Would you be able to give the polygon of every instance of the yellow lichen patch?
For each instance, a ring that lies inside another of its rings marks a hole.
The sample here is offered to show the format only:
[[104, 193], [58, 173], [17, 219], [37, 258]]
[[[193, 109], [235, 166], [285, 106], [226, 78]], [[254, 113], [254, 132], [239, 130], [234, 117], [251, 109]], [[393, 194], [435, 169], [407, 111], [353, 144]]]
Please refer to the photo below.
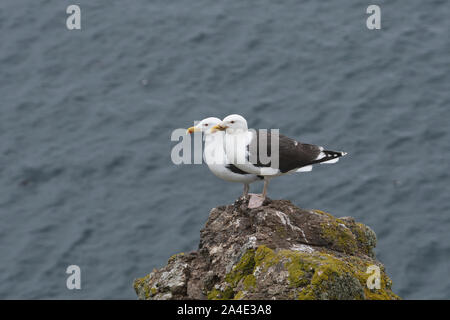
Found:
[[143, 290], [144, 296], [145, 299], [149, 299], [152, 295], [148, 284], [151, 277], [151, 274], [149, 274], [144, 277], [135, 279], [133, 286], [136, 292], [137, 293]]
[[366, 282], [369, 275], [366, 271], [368, 266], [374, 263], [369, 257], [363, 258], [355, 256], [344, 256], [340, 258], [328, 253], [318, 251], [310, 253], [288, 250], [275, 251], [261, 244], [256, 250], [251, 249], [246, 252], [231, 271], [224, 277], [228, 286], [223, 290], [213, 289], [208, 295], [208, 299], [239, 299], [244, 298], [243, 291], [250, 293], [257, 287], [261, 274], [265, 277], [271, 274], [277, 278], [280, 274], [280, 268], [286, 272], [285, 278], [292, 291], [292, 296], [301, 299], [395, 299], [399, 298], [390, 290], [391, 281], [381, 268], [381, 290], [367, 290]]
[[324, 215], [330, 218], [334, 219], [334, 217], [330, 214], [321, 210], [315, 209], [313, 210], [311, 210], [321, 215]]
[[381, 290], [373, 289], [371, 290], [367, 288], [365, 288], [365, 296], [367, 300], [400, 300], [401, 298], [389, 290], [385, 290], [379, 289]]
[[374, 256], [372, 249], [376, 247], [377, 242], [377, 238], [375, 233], [373, 230], [361, 223], [356, 223], [356, 227], [352, 230], [356, 235], [359, 244], [365, 249], [365, 253], [371, 256]]
[[226, 289], [222, 291], [217, 289], [211, 290], [207, 295], [207, 299], [232, 299], [235, 295], [235, 289], [238, 284], [242, 282], [244, 287], [247, 290], [255, 286], [256, 282], [255, 278], [252, 273], [253, 273], [255, 265], [255, 249], [248, 249], [243, 255], [236, 265], [232, 269], [225, 277], [225, 281], [227, 285]]
[[311, 294], [313, 294], [316, 299], [364, 299], [363, 289], [359, 280], [355, 277], [352, 266], [340, 260], [329, 255], [326, 255], [326, 260], [317, 267], [311, 281]]
[[341, 251], [347, 253], [352, 253], [356, 252], [358, 248], [357, 241], [354, 234], [351, 231], [343, 222], [339, 222], [339, 219], [335, 220], [331, 220], [320, 224], [321, 228], [321, 233], [322, 237], [330, 243], [335, 250]]
[[313, 291], [311, 290], [311, 286], [307, 286], [301, 290], [297, 296], [297, 299], [300, 300], [315, 300], [315, 297]]
[[168, 259], [168, 263], [172, 262], [173, 261], [180, 256], [182, 256], [186, 253], [180, 252], [182, 253], [178, 253], [173, 255]]
[[365, 299], [370, 300], [396, 300], [401, 298], [395, 294], [391, 291], [392, 282], [383, 270], [385, 269], [380, 267], [381, 274], [380, 275], [380, 289], [368, 289], [367, 281], [372, 274], [371, 272], [367, 273], [368, 267], [374, 263], [365, 262], [367, 263], [356, 264], [352, 264], [355, 266], [355, 270], [356, 276], [359, 280], [362, 286], [364, 287]]
[[210, 291], [207, 295], [207, 298], [210, 300], [226, 300], [233, 299], [234, 293], [233, 287], [229, 286], [224, 290], [222, 291], [214, 288], [214, 289]]
[[267, 271], [267, 269], [273, 265], [278, 263], [280, 259], [277, 256], [274, 251], [267, 247], [267, 246], [262, 245], [257, 248], [257, 249], [254, 256], [255, 264], [256, 266], [261, 267], [263, 272]]
[[251, 249], [246, 251], [239, 261], [233, 268], [231, 272], [226, 275], [225, 280], [227, 282], [233, 287], [237, 285], [241, 279], [248, 275], [252, 275], [255, 265], [255, 250]]
[[243, 299], [244, 295], [242, 291], [240, 291], [234, 296], [234, 300], [239, 300]]
[[256, 279], [254, 275], [252, 274], [251, 274], [247, 276], [243, 279], [243, 285], [245, 289], [246, 290], [250, 290], [256, 286]]
[[279, 254], [284, 262], [284, 266], [289, 274], [288, 278], [289, 282], [292, 287], [301, 287], [306, 286], [309, 282], [312, 274], [314, 270], [313, 266], [307, 261], [306, 261], [301, 253], [293, 251], [285, 250], [280, 250]]
[[222, 292], [220, 290], [216, 289], [212, 289], [207, 295], [207, 298], [210, 300], [217, 300], [221, 299], [222, 295]]

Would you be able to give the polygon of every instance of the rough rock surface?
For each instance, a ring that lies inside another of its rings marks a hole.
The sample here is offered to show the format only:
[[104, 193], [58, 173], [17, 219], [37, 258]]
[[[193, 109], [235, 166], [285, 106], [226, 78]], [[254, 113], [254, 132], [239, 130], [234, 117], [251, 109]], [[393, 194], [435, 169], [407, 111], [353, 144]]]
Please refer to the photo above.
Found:
[[[329, 214], [318, 210], [305, 210], [297, 207], [287, 200], [266, 200], [263, 207], [248, 209], [248, 202], [240, 198], [232, 205], [218, 207], [213, 209], [205, 226], [201, 231], [201, 237], [198, 251], [176, 254], [170, 258], [167, 265], [134, 282], [134, 287], [139, 299], [399, 299], [391, 290], [391, 281], [385, 273], [383, 265], [376, 260], [372, 250], [376, 245], [376, 234], [368, 227], [355, 221], [350, 217], [336, 218]], [[380, 289], [369, 289], [367, 285], [368, 277], [374, 274], [368, 266], [378, 266], [380, 271]]]

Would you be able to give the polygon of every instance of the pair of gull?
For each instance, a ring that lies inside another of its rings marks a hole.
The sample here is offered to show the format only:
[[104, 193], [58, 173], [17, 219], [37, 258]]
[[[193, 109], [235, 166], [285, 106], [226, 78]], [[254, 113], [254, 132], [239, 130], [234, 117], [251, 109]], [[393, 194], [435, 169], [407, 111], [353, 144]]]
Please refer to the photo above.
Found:
[[[248, 130], [246, 118], [236, 114], [226, 116], [223, 120], [214, 117], [206, 118], [187, 130], [188, 133], [200, 132], [204, 134], [205, 145], [204, 150], [204, 160], [213, 174], [226, 181], [244, 183], [243, 197], [248, 198], [249, 186], [253, 181], [264, 180], [264, 185], [261, 200], [266, 198], [269, 180], [274, 177], [295, 172], [306, 172], [312, 170], [312, 165], [320, 163], [334, 163], [347, 153], [327, 150], [320, 146], [302, 143], [282, 135], [263, 131]], [[268, 156], [277, 155], [277, 161], [263, 161], [260, 150], [263, 143]]]

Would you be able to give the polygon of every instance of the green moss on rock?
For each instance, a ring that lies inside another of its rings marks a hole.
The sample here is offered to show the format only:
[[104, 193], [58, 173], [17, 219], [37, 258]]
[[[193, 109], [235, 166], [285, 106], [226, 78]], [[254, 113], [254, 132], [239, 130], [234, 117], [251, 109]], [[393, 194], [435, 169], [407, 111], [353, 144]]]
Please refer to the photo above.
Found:
[[288, 276], [284, 279], [293, 292], [297, 299], [399, 299], [390, 289], [391, 282], [383, 270], [381, 276], [381, 288], [377, 290], [369, 290], [366, 285], [367, 280], [370, 275], [366, 273], [367, 267], [374, 262], [364, 260], [358, 257], [340, 258], [324, 252], [308, 253], [290, 250], [281, 250], [275, 251], [261, 244], [256, 250], [248, 249], [232, 270], [225, 277], [228, 286], [226, 290], [222, 291], [215, 289], [208, 293], [208, 299], [228, 299], [232, 298], [239, 299], [243, 297], [242, 289], [250, 290], [256, 286], [262, 277], [267, 278], [273, 277], [278, 279], [284, 270]]
[[243, 279], [243, 285], [246, 290], [250, 290], [256, 286], [256, 279], [254, 275], [252, 274], [251, 274], [247, 276]]
[[252, 249], [246, 251], [239, 261], [233, 268], [231, 272], [226, 275], [225, 280], [227, 282], [232, 286], [236, 286], [241, 280], [248, 275], [252, 274], [255, 265], [255, 261], [254, 257], [256, 252]]
[[141, 294], [143, 299], [147, 300], [149, 299], [157, 293], [157, 289], [155, 288], [151, 288], [148, 284], [151, 277], [151, 274], [149, 274], [144, 277], [135, 279], [133, 286], [136, 292]]
[[262, 272], [263, 271], [267, 271], [267, 267], [268, 268], [279, 262], [279, 260], [273, 250], [272, 250], [266, 246], [262, 245], [257, 248], [257, 249], [255, 253], [255, 265], [258, 266], [263, 266]]
[[244, 295], [243, 291], [240, 291], [235, 295], [234, 300], [240, 300], [244, 298]]
[[342, 220], [337, 219], [335, 220], [330, 220], [321, 224], [321, 234], [324, 239], [329, 243], [331, 248], [340, 251], [347, 253], [354, 253], [358, 248], [357, 240], [355, 236], [350, 229], [346, 226]]
[[183, 252], [179, 253], [173, 255], [168, 259], [168, 263], [174, 262], [176, 259], [180, 257], [185, 255], [185, 253]]

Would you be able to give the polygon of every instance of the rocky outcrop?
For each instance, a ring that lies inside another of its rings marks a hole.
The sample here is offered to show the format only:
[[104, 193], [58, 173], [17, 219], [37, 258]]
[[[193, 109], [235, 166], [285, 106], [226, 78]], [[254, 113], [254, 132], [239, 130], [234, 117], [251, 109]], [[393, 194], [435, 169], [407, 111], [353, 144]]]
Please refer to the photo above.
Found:
[[[318, 210], [306, 210], [298, 208], [288, 201], [267, 199], [261, 207], [249, 209], [247, 200], [239, 199], [232, 205], [218, 207], [213, 209], [205, 226], [201, 231], [199, 249], [193, 252], [176, 254], [170, 258], [167, 265], [134, 282], [134, 287], [139, 299], [399, 299], [391, 290], [391, 281], [386, 274], [383, 265], [375, 259], [373, 249], [376, 245], [376, 234], [368, 227], [355, 221], [350, 217], [336, 218], [329, 214]], [[375, 273], [380, 270], [379, 277]]]

